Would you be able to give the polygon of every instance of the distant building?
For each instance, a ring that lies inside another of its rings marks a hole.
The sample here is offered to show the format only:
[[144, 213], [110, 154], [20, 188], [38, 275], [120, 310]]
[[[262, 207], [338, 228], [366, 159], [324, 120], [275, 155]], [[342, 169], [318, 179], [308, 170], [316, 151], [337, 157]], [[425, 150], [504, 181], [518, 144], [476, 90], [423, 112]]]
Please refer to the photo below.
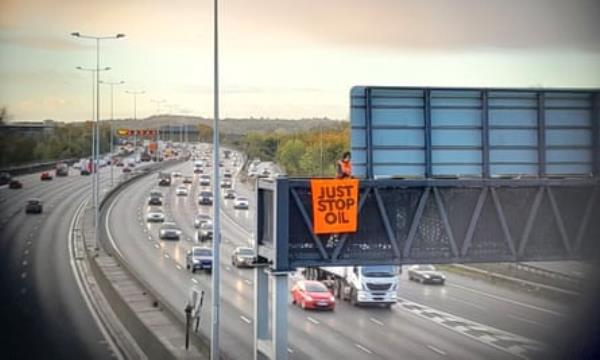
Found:
[[0, 132], [5, 133], [12, 133], [21, 135], [26, 136], [36, 137], [45, 136], [53, 134], [56, 128], [59, 123], [50, 119], [48, 119], [41, 122], [29, 121], [25, 121], [11, 122], [0, 124]]

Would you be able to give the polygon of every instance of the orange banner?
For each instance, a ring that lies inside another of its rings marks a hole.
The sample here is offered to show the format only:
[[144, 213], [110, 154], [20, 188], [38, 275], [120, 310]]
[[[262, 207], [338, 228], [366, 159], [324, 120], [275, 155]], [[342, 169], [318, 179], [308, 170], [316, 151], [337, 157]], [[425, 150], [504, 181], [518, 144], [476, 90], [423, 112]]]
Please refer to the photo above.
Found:
[[311, 179], [311, 184], [313, 215], [313, 230], [315, 234], [322, 234], [352, 232], [357, 232], [357, 215], [358, 203], [359, 179]]

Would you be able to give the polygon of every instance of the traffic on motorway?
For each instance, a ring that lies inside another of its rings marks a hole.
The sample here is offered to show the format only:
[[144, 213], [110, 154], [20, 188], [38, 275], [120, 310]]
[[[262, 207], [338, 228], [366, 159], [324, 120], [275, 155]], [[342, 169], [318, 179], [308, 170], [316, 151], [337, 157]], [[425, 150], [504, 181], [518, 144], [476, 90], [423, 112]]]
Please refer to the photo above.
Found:
[[[564, 305], [508, 289], [499, 288], [456, 273], [447, 273], [431, 265], [401, 267], [381, 266], [313, 268], [299, 269], [289, 277], [289, 306], [290, 358], [359, 358], [370, 357], [393, 358], [397, 352], [409, 350], [419, 354], [418, 346], [427, 349], [432, 357], [450, 354], [456, 358], [513, 358], [521, 353], [533, 358], [542, 351], [553, 324], [557, 324], [567, 311]], [[136, 273], [151, 285], [152, 289], [165, 297], [172, 309], [180, 309], [191, 286], [199, 286], [209, 294], [211, 273], [216, 265], [212, 260], [213, 223], [212, 200], [219, 195], [222, 200], [222, 247], [223, 315], [224, 349], [232, 358], [249, 359], [252, 348], [253, 296], [254, 281], [253, 274], [256, 258], [253, 233], [255, 207], [253, 191], [255, 178], [276, 178], [281, 172], [275, 164], [243, 159], [243, 154], [234, 152], [219, 165], [223, 179], [231, 179], [231, 184], [220, 183], [218, 194], [213, 192], [211, 145], [201, 144], [192, 148], [190, 160], [142, 180], [126, 197], [122, 196], [117, 199], [108, 217], [109, 230], [116, 246]], [[208, 337], [210, 333], [209, 322], [201, 320], [200, 333]], [[210, 319], [210, 304], [205, 300], [201, 318]], [[135, 214], [138, 225], [134, 227], [125, 224]], [[407, 334], [402, 329], [410, 324], [411, 332]], [[428, 317], [432, 313], [439, 314], [440, 318]]]

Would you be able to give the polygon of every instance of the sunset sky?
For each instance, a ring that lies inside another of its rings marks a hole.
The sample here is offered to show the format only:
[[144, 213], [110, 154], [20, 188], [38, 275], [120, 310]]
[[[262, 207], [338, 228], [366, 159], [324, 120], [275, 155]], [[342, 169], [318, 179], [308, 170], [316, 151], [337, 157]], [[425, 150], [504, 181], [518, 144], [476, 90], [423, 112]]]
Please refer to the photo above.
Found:
[[[220, 4], [222, 117], [270, 117], [291, 118], [324, 117], [346, 120], [349, 110], [348, 92], [352, 85], [530, 87], [600, 87], [600, 1], [595, 0], [293, 0], [222, 0]], [[101, 48], [101, 66], [111, 66], [112, 70], [101, 75], [104, 80], [124, 80], [126, 84], [115, 89], [115, 118], [133, 117], [133, 98], [123, 90], [145, 90], [146, 94], [138, 98], [138, 118], [154, 115], [158, 109], [151, 99], [166, 99], [161, 112], [212, 117], [212, 4], [212, 0], [76, 0], [0, 0], [0, 107], [6, 106], [12, 120], [44, 120], [74, 121], [90, 119], [92, 109], [92, 74], [75, 70], [76, 66], [95, 67], [95, 47], [93, 42], [69, 36], [75, 31], [91, 35], [127, 34], [126, 38], [103, 42]], [[102, 118], [109, 118], [108, 87], [101, 90]]]

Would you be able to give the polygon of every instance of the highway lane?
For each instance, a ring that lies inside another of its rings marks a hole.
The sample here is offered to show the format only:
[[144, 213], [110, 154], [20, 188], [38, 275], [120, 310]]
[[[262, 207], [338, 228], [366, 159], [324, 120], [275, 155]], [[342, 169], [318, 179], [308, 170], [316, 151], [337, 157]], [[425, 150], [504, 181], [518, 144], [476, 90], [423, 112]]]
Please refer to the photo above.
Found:
[[[334, 358], [346, 357], [355, 358], [395, 358], [400, 352], [407, 354], [407, 358], [429, 358], [433, 356], [449, 356], [453, 358], [511, 358], [508, 354], [477, 342], [399, 309], [390, 311], [374, 308], [357, 309], [343, 303], [334, 314], [301, 311], [290, 305], [290, 342], [293, 352], [290, 356], [295, 359], [300, 348], [311, 358], [319, 357]], [[183, 263], [185, 250], [192, 245], [186, 241], [178, 242], [155, 242], [156, 230], [151, 224], [150, 229], [140, 220], [138, 231], [127, 226], [126, 217], [138, 215], [138, 220], [143, 219], [144, 202], [149, 190], [155, 186], [156, 180], [147, 179], [126, 191], [128, 195], [117, 200], [108, 222], [120, 248], [136, 272], [171, 302], [175, 308], [182, 308], [192, 278], [206, 289], [210, 286], [208, 276], [203, 274], [192, 276], [179, 269]], [[244, 336], [240, 337], [233, 348], [223, 344], [224, 348], [230, 350], [243, 349], [236, 358], [250, 358], [252, 328], [241, 316], [252, 322], [252, 271], [232, 269], [228, 264], [230, 251], [227, 241], [238, 244], [248, 241], [236, 235], [229, 237], [229, 233], [240, 232], [224, 221], [223, 227], [224, 255], [223, 289], [224, 307], [223, 331], [229, 331], [232, 326], [238, 328], [244, 323], [248, 325]], [[191, 224], [195, 211], [194, 207], [187, 211], [181, 205], [185, 200], [174, 199], [170, 205], [173, 217], [179, 222]], [[397, 334], [389, 329], [404, 329], [404, 333]], [[189, 233], [191, 225], [187, 225], [186, 238], [194, 235]], [[231, 313], [240, 314], [238, 318], [227, 318]], [[231, 302], [235, 306], [244, 306], [230, 310]], [[191, 166], [186, 172], [183, 164], [182, 173], [191, 172]], [[177, 282], [181, 282], [180, 289], [176, 290]]]
[[[9, 219], [1, 229], [0, 262], [4, 268], [0, 273], [3, 324], [6, 334], [3, 338], [3, 354], [10, 358], [23, 358], [38, 357], [50, 359], [79, 358], [110, 358], [113, 354], [89, 312], [76, 284], [70, 265], [67, 247], [68, 227], [78, 205], [89, 193], [91, 178], [77, 175], [75, 171], [71, 171], [71, 176], [46, 182], [39, 181], [39, 173], [19, 177], [25, 187], [21, 190], [0, 189], [0, 195], [3, 199], [1, 216]], [[39, 215], [24, 215], [23, 208], [28, 197], [40, 197], [44, 202], [44, 213]], [[103, 170], [105, 180], [107, 172]]]

